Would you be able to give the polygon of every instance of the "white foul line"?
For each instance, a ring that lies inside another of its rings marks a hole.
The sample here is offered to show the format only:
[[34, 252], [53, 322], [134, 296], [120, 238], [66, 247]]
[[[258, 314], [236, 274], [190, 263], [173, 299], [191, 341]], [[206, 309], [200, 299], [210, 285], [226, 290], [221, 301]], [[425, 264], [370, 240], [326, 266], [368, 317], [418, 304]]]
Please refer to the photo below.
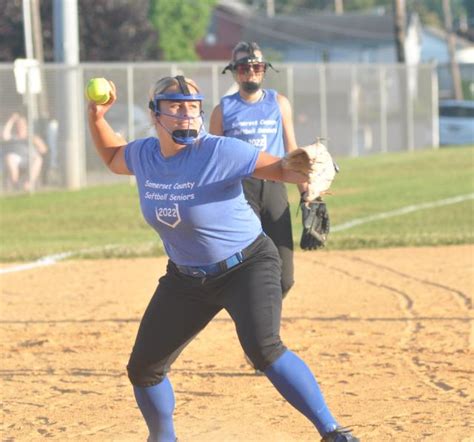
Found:
[[462, 195], [441, 200], [413, 205], [407, 206], [388, 212], [384, 212], [361, 218], [356, 218], [351, 221], [331, 227], [331, 232], [336, 232], [346, 230], [358, 225], [359, 225], [378, 220], [406, 214], [420, 210], [453, 204], [472, 199], [474, 199], [474, 193]]
[[107, 246], [85, 249], [76, 251], [72, 251], [56, 254], [46, 256], [39, 259], [30, 263], [20, 264], [16, 266], [0, 269], [0, 275], [10, 273], [22, 271], [36, 268], [46, 266], [53, 265], [60, 261], [73, 256], [76, 255], [76, 256], [85, 253], [89, 253], [98, 251], [103, 250], [112, 249], [120, 247], [119, 245], [105, 245]]
[[52, 265], [56, 263], [73, 255], [73, 252], [66, 252], [64, 253], [56, 254], [43, 257], [33, 262], [23, 264], [11, 267], [0, 269], [0, 275], [10, 273], [36, 268], [44, 266]]

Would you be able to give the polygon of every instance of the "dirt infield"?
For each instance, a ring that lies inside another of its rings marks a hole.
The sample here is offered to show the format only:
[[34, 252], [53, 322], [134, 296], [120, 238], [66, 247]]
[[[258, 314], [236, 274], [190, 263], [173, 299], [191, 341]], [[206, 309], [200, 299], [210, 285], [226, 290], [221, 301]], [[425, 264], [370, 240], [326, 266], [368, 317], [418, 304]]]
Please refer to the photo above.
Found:
[[[282, 338], [287, 345], [305, 359], [316, 375], [331, 409], [343, 424], [352, 426], [363, 441], [451, 441], [474, 440], [473, 405], [473, 338], [471, 301], [474, 285], [474, 246], [455, 246], [444, 248], [424, 248], [296, 253], [297, 283], [284, 304]], [[1, 337], [3, 418], [2, 441], [31, 441], [46, 438], [83, 441], [145, 441], [147, 433], [126, 376], [125, 367], [141, 315], [166, 263], [164, 259], [148, 259], [62, 262], [55, 265], [1, 276]], [[176, 429], [180, 441], [318, 441], [319, 437], [310, 423], [282, 400], [264, 376], [256, 376], [246, 364], [229, 317], [223, 312], [191, 344], [177, 361], [170, 377], [176, 393]]]

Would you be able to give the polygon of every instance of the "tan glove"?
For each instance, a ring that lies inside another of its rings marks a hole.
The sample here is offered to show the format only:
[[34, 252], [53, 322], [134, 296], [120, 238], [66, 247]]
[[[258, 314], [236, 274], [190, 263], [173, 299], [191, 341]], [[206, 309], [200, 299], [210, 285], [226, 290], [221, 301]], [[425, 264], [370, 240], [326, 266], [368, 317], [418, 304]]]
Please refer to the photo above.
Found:
[[318, 141], [314, 145], [314, 149], [316, 161], [312, 163], [312, 167], [309, 176], [307, 194], [306, 196], [308, 201], [312, 201], [322, 195], [329, 189], [338, 170], [332, 158], [325, 145]]
[[318, 140], [313, 144], [298, 148], [287, 154], [283, 160], [283, 167], [300, 173], [308, 177], [308, 189], [306, 195], [306, 201], [312, 201], [320, 196], [329, 189], [337, 171], [335, 164], [325, 145]]

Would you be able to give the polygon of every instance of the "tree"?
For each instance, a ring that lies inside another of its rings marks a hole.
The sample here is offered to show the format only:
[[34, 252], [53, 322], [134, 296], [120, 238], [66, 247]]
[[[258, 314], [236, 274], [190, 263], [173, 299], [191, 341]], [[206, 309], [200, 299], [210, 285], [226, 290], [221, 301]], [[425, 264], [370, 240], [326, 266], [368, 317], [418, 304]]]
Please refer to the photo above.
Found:
[[0, 8], [1, 12], [0, 19], [0, 61], [12, 61], [16, 58], [20, 57], [25, 57], [25, 47], [22, 20], [22, 8], [21, 10], [22, 0], [0, 0]]
[[195, 60], [198, 59], [195, 49], [195, 44], [205, 35], [213, 7], [218, 0], [201, 0], [197, 1], [189, 0], [150, 0], [150, 10], [149, 17], [159, 35], [158, 43], [161, 50], [164, 60], [181, 61]]
[[[135, 0], [131, 2], [127, 0], [78, 0], [80, 56], [81, 61], [131, 61], [159, 59], [159, 49], [157, 45], [157, 34], [147, 16], [149, 0]], [[22, 0], [0, 0], [0, 9], [2, 13], [0, 17], [0, 61], [11, 62], [15, 59], [25, 57], [22, 8]], [[53, 44], [53, 0], [44, 0], [40, 2], [44, 57], [44, 61], [54, 61]]]
[[405, 33], [406, 11], [405, 0], [393, 0], [394, 16], [394, 23], [395, 39], [397, 56], [397, 60], [400, 64], [405, 62]]
[[79, 12], [80, 42], [80, 57], [82, 61], [114, 61], [118, 60], [133, 61], [152, 59], [158, 57], [158, 52], [156, 44], [156, 33], [147, 17], [148, 5], [148, 0], [135, 0], [131, 2], [127, 0], [81, 0], [78, 2]]
[[471, 0], [463, 0], [463, 5], [466, 11], [467, 16], [470, 27], [474, 27], [474, 2]]
[[[474, 41], [474, 2], [471, 0], [463, 0], [463, 4], [465, 11], [465, 24], [467, 24], [467, 29], [463, 26], [460, 27], [458, 33], [465, 38], [469, 39], [470, 41]], [[474, 96], [474, 91], [473, 94]]]

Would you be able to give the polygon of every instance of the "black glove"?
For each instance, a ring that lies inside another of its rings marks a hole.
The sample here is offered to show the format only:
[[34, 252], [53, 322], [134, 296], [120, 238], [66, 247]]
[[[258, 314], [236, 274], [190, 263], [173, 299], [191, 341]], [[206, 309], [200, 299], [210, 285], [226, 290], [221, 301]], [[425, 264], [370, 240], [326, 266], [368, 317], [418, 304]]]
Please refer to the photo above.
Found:
[[324, 247], [328, 235], [330, 230], [330, 223], [329, 216], [326, 205], [319, 197], [310, 202], [305, 202], [303, 193], [300, 203], [302, 214], [303, 230], [300, 243], [300, 247], [304, 250], [311, 250]]

